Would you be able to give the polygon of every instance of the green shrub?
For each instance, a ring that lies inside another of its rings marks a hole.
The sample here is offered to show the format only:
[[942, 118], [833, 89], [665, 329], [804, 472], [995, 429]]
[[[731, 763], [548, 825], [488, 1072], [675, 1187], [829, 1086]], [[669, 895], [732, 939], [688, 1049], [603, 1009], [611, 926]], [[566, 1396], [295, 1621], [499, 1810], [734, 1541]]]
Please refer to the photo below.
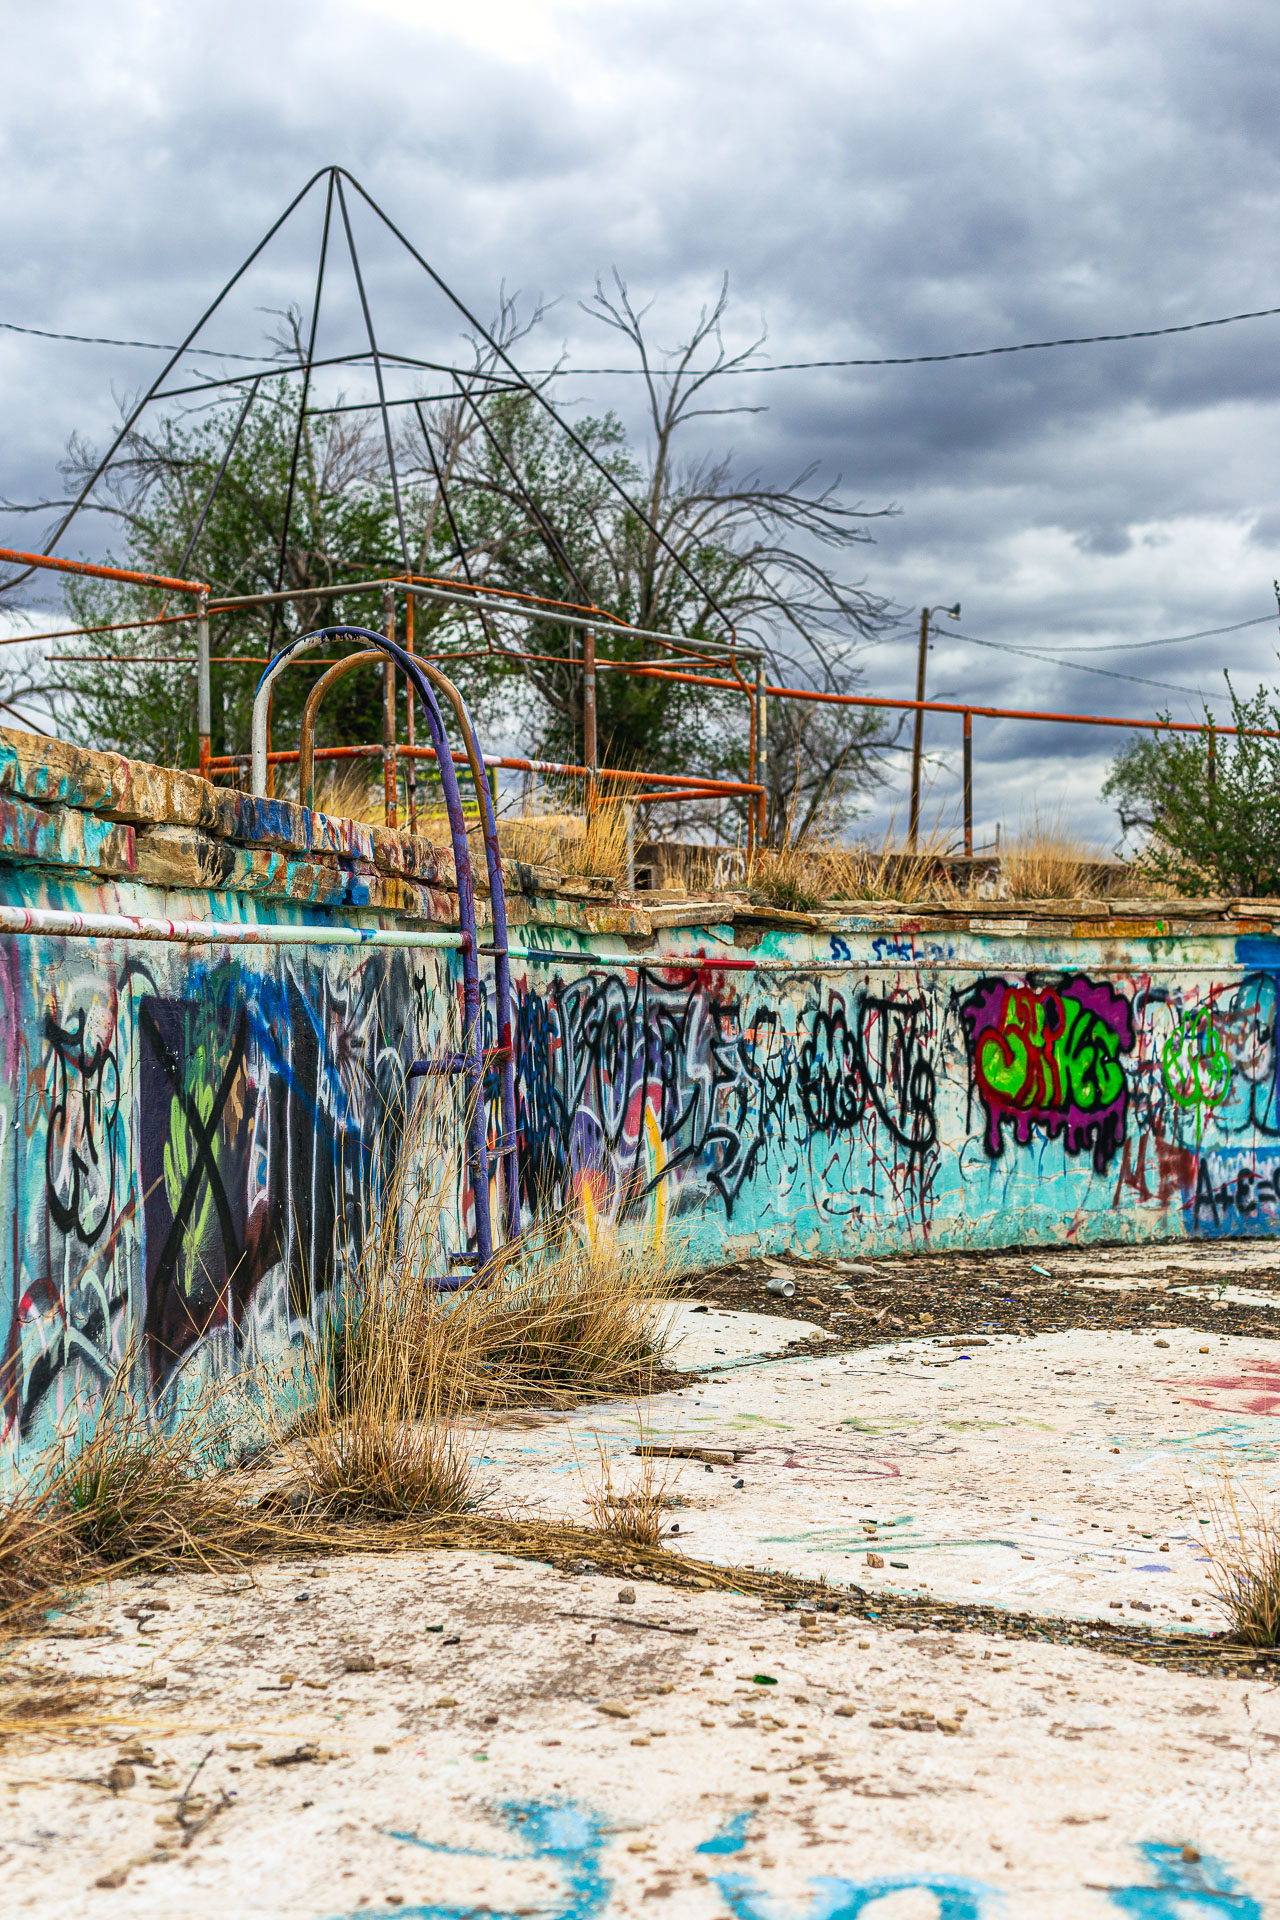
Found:
[[1141, 736], [1117, 757], [1102, 791], [1116, 806], [1124, 830], [1145, 829], [1149, 837], [1137, 863], [1152, 881], [1181, 893], [1268, 897], [1280, 895], [1280, 738], [1256, 737], [1265, 728], [1280, 737], [1280, 712], [1271, 694], [1261, 686], [1251, 699], [1240, 698], [1227, 675], [1234, 728], [1255, 730], [1225, 736], [1206, 711], [1204, 732]]

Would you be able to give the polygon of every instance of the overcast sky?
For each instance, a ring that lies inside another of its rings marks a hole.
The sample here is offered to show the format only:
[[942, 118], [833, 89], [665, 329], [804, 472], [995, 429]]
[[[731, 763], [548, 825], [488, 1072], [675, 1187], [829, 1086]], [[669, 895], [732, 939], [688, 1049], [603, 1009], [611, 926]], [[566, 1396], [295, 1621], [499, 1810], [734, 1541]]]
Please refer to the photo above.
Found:
[[[1, 142], [0, 321], [157, 341], [177, 340], [309, 173], [333, 160], [349, 166], [474, 309], [491, 313], [499, 282], [558, 301], [544, 339], [585, 367], [617, 356], [575, 306], [615, 263], [672, 338], [729, 272], [736, 339], [766, 323], [774, 359], [925, 353], [1186, 322], [1280, 303], [1273, 234], [1278, 192], [1280, 14], [1235, 0], [846, 0], [842, 3], [670, 0], [342, 0], [27, 5], [7, 0]], [[1195, 334], [930, 367], [760, 375], [743, 392], [770, 411], [733, 429], [740, 456], [778, 478], [815, 460], [867, 507], [896, 506], [864, 557], [867, 583], [905, 608], [960, 600], [964, 640], [941, 641], [930, 660], [930, 693], [997, 705], [1191, 717], [1230, 667], [1246, 689], [1274, 676], [1280, 499], [1276, 476], [1280, 319]], [[46, 342], [0, 331], [0, 493], [23, 498], [56, 488], [56, 462], [73, 428], [100, 442], [158, 361], [147, 351]], [[1039, 807], [1110, 843], [1116, 828], [1098, 793], [1117, 734], [977, 721], [975, 734], [978, 837]], [[292, 224], [208, 338], [222, 349], [259, 349], [263, 308], [306, 297], [318, 236], [319, 202]], [[448, 343], [450, 326], [409, 269], [365, 222], [359, 229], [382, 338], [411, 352]], [[949, 817], [958, 769], [959, 721], [930, 720], [932, 809]], [[908, 639], [867, 653], [868, 691], [911, 694], [914, 646]], [[632, 407], [625, 381], [565, 382], [566, 400]], [[358, 309], [335, 284], [332, 346], [358, 347]], [[1154, 647], [1143, 643], [1258, 619], [1242, 631]], [[41, 527], [8, 516], [0, 539], [24, 546]], [[102, 534], [87, 523], [70, 548], [89, 552]]]

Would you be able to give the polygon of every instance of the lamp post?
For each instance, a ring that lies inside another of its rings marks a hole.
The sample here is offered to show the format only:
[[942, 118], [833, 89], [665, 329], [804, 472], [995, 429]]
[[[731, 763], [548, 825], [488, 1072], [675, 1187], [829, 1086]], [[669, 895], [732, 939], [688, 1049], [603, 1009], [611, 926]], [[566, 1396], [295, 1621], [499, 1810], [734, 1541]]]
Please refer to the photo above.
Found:
[[[920, 784], [924, 714], [921, 706], [916, 706], [913, 737], [908, 845], [912, 852], [917, 849], [920, 803]], [[925, 700], [926, 668], [931, 614], [942, 613], [955, 620], [960, 619], [961, 607], [958, 601], [953, 607], [925, 606], [921, 612], [915, 699], [921, 703]]]

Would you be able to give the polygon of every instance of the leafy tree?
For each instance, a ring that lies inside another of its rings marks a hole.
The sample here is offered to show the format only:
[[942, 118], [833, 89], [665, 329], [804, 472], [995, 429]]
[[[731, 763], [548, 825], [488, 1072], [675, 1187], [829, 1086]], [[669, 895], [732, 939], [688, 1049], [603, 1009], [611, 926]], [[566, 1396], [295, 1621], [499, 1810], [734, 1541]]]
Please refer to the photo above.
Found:
[[[401, 513], [414, 571], [597, 607], [623, 623], [700, 642], [738, 640], [763, 649], [770, 674], [801, 686], [844, 692], [858, 687], [857, 650], [890, 622], [888, 603], [839, 573], [842, 558], [870, 539], [867, 514], [815, 483], [812, 468], [777, 486], [721, 457], [684, 456], [684, 441], [698, 419], [756, 411], [733, 402], [732, 377], [749, 369], [761, 343], [731, 355], [720, 339], [727, 289], [675, 350], [655, 353], [621, 280], [609, 295], [599, 286], [588, 311], [625, 339], [644, 379], [649, 435], [638, 451], [613, 413], [578, 420], [567, 434], [531, 391], [513, 386], [491, 341], [478, 341], [449, 401], [423, 402], [397, 415]], [[263, 383], [242, 420], [239, 400], [136, 429], [91, 499], [118, 529], [112, 555], [136, 570], [207, 578], [216, 597], [302, 589], [299, 601], [214, 616], [214, 753], [246, 751], [258, 661], [296, 632], [345, 620], [380, 627], [380, 595], [308, 596], [307, 590], [405, 570], [380, 418], [369, 410], [300, 412], [301, 373]], [[536, 756], [577, 761], [583, 756], [581, 630], [418, 601], [415, 639], [420, 651], [442, 651], [486, 727], [506, 722]], [[598, 736], [601, 757], [617, 767], [746, 777], [751, 666], [718, 689], [608, 670], [610, 664], [668, 659], [653, 642], [599, 633]], [[142, 656], [126, 664], [86, 661], [66, 669], [61, 692], [80, 737], [169, 763], [195, 763], [194, 668], [163, 656], [192, 653], [190, 626], [141, 625], [138, 637], [110, 635], [101, 650]], [[772, 826], [846, 817], [875, 775], [879, 724], [862, 709], [773, 703], [765, 767]], [[166, 605], [153, 590], [86, 580], [67, 588], [71, 611], [85, 626], [158, 619]], [[372, 672], [340, 681], [325, 708], [326, 742], [374, 741], [381, 736], [380, 688]], [[284, 675], [273, 698], [276, 739], [292, 740], [317, 667], [308, 662]], [[523, 322], [504, 295], [494, 337], [507, 352], [543, 317], [539, 308]], [[96, 469], [93, 452], [73, 441], [64, 470], [73, 494]], [[276, 346], [289, 362], [302, 359], [299, 317], [291, 312]]]
[[[180, 571], [208, 581], [215, 597], [273, 592], [281, 578], [286, 589], [317, 588], [403, 569], [381, 443], [364, 423], [342, 414], [307, 417], [301, 434], [287, 541], [282, 539], [300, 396], [297, 382], [281, 380], [276, 391], [255, 398], [213, 498], [191, 563], [184, 556], [223, 461], [240, 406], [220, 407], [199, 419], [164, 417], [152, 431], [135, 430], [98, 492], [98, 505], [123, 533], [123, 552], [114, 564], [172, 576]], [[68, 671], [61, 685], [78, 731], [84, 739], [170, 764], [194, 764], [197, 752], [193, 668], [163, 658], [194, 651], [190, 625], [144, 627], [141, 639], [111, 635], [102, 650], [143, 656], [127, 665], [83, 663]], [[382, 601], [376, 593], [297, 601], [213, 616], [210, 639], [214, 654], [247, 662], [214, 668], [213, 752], [247, 751], [252, 697], [265, 655], [296, 633], [346, 619], [379, 627]], [[88, 626], [157, 615], [165, 603], [151, 589], [79, 578], [66, 591], [72, 615]], [[373, 674], [357, 674], [338, 684], [325, 714], [334, 738], [374, 740], [380, 737], [380, 693]], [[284, 675], [273, 700], [277, 728], [295, 736], [306, 694], [319, 668], [301, 667]], [[75, 441], [64, 469], [73, 484], [92, 473], [94, 454]], [[168, 607], [170, 614], [191, 610], [185, 601]]]
[[1149, 835], [1139, 861], [1153, 880], [1181, 893], [1268, 897], [1280, 896], [1280, 737], [1260, 737], [1260, 729], [1280, 736], [1280, 708], [1264, 687], [1248, 700], [1238, 695], [1227, 674], [1235, 736], [1224, 736], [1205, 709], [1205, 731], [1192, 734], [1155, 734], [1141, 737], [1117, 757], [1102, 791], [1116, 805], [1123, 831], [1143, 830]]
[[[731, 355], [720, 337], [728, 286], [679, 346], [656, 355], [623, 281], [609, 295], [600, 284], [587, 311], [625, 339], [643, 377], [650, 431], [644, 456], [633, 451], [613, 414], [580, 423], [574, 447], [530, 395], [510, 394], [488, 403], [481, 429], [479, 404], [471, 396], [420, 414], [415, 451], [419, 473], [448, 464], [457, 558], [475, 580], [599, 605], [638, 628], [724, 643], [732, 633], [763, 650], [770, 670], [792, 684], [837, 693], [857, 690], [856, 651], [891, 621], [887, 602], [837, 573], [837, 559], [870, 540], [867, 513], [838, 499], [837, 484], [814, 489], [812, 467], [780, 486], [739, 471], [731, 458], [681, 457], [682, 436], [693, 421], [759, 410], [720, 401], [728, 380], [750, 368], [762, 342]], [[746, 777], [748, 731], [746, 690], [688, 687], [675, 680], [602, 671], [597, 684], [600, 751], [616, 766]], [[776, 703], [765, 766], [773, 831], [789, 818], [846, 817], [860, 790], [873, 782], [881, 724], [864, 709]], [[519, 668], [541, 717], [541, 752], [575, 761], [582, 752], [581, 642], [572, 628], [533, 627]], [[602, 631], [595, 642], [601, 661], [654, 660], [655, 646]], [[610, 479], [623, 485], [642, 513], [622, 501]]]

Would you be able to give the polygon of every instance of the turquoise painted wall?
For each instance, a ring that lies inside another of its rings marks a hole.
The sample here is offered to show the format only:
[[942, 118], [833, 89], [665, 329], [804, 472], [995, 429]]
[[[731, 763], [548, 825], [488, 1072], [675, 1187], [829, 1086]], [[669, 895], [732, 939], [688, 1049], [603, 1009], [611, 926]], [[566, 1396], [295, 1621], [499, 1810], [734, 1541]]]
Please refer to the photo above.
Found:
[[[457, 996], [447, 954], [415, 950], [181, 946], [166, 944], [0, 935], [0, 1321], [3, 1325], [1, 1479], [22, 1470], [82, 1424], [124, 1366], [132, 1400], [163, 1420], [237, 1375], [245, 1384], [244, 1406], [221, 1394], [218, 1415], [247, 1430], [260, 1389], [288, 1398], [298, 1351], [341, 1306], [395, 1163], [408, 1152], [428, 1182], [449, 1166], [454, 1118], [428, 1082], [405, 1080], [411, 1059], [458, 1046]], [[254, 909], [229, 896], [157, 892], [128, 883], [54, 882], [0, 870], [0, 902], [216, 919], [253, 919]], [[462, 1245], [457, 1180], [449, 1180], [438, 1229], [442, 1243]], [[280, 908], [276, 923], [316, 920], [302, 909]]]
[[[588, 1222], [661, 1239], [684, 1264], [786, 1248], [872, 1253], [911, 1248], [1275, 1232], [1280, 1215], [1275, 994], [1280, 940], [1211, 929], [1165, 938], [973, 929], [924, 936], [852, 916], [825, 934], [770, 933], [756, 949], [734, 947], [732, 927], [673, 930], [622, 966], [517, 963], [521, 1183], [525, 1217], [571, 1203]], [[217, 1380], [287, 1367], [348, 1287], [392, 1165], [406, 1155], [449, 1190], [440, 1226], [440, 1267], [470, 1230], [457, 1113], [435, 1083], [405, 1081], [411, 1060], [458, 1045], [458, 958], [445, 952], [197, 947], [0, 935], [0, 1320], [3, 1324], [3, 1469], [21, 1471], [84, 1419], [123, 1365], [138, 1399], [161, 1418]], [[266, 909], [234, 896], [45, 877], [16, 865], [0, 869], [1, 901], [198, 918], [320, 919], [304, 908]], [[659, 951], [754, 958], [755, 972], [657, 965]], [[531, 925], [524, 940], [604, 952], [622, 943]]]
[[[527, 1191], [549, 1191], [613, 1220], [641, 1219], [691, 1261], [787, 1247], [844, 1252], [1275, 1232], [1280, 1218], [1280, 1136], [1276, 1100], [1275, 986], [1280, 940], [1223, 933], [1133, 940], [965, 931], [943, 937], [893, 934], [853, 917], [825, 937], [771, 934], [756, 953], [758, 972], [696, 974], [638, 967], [626, 973], [534, 965], [520, 977], [522, 1146]], [[668, 937], [663, 946], [739, 955], [727, 929]]]

